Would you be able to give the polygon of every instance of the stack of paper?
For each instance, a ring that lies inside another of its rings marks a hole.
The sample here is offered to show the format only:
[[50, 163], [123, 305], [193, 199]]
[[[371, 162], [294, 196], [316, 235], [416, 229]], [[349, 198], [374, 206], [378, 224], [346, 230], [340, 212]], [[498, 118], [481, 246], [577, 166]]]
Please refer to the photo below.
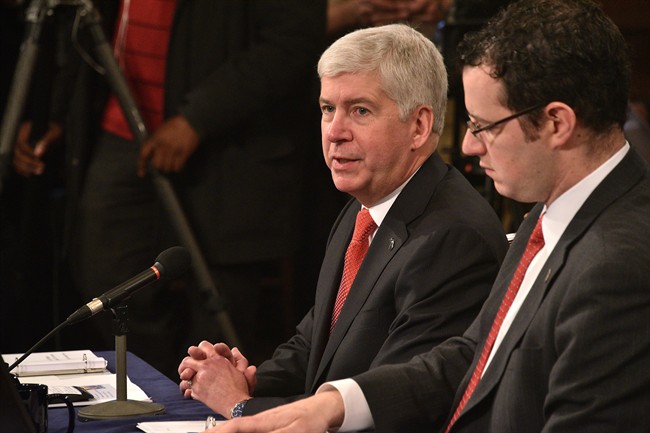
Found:
[[[99, 357], [89, 350], [80, 350], [76, 351], [47, 352], [37, 353], [32, 353], [16, 367], [10, 372], [17, 376], [34, 376], [83, 373], [102, 372], [106, 370], [107, 362], [104, 358]], [[10, 365], [22, 356], [22, 354], [6, 354], [2, 356], [5, 362]]]
[[[21, 383], [39, 383], [47, 385], [49, 394], [65, 394], [72, 395], [80, 392], [78, 388], [82, 389], [94, 396], [91, 400], [74, 402], [74, 406], [92, 405], [109, 401], [115, 400], [117, 396], [116, 389], [116, 374], [106, 373], [38, 376], [20, 379]], [[148, 395], [139, 387], [135, 384], [127, 377], [126, 389], [127, 393], [127, 400], [151, 401]], [[63, 404], [58, 403], [54, 403], [49, 406], [63, 406]]]

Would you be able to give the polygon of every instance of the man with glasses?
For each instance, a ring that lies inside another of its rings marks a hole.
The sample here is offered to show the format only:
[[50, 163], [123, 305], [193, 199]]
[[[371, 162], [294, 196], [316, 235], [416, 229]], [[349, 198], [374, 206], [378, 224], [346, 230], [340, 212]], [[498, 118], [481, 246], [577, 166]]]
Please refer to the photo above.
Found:
[[462, 337], [456, 337], [405, 364], [383, 366], [350, 379], [324, 385], [313, 398], [220, 427], [215, 432], [318, 432], [340, 427], [339, 431], [374, 429], [384, 432], [650, 432], [650, 250], [650, 173], [639, 155], [628, 145], [623, 134], [628, 93], [629, 67], [625, 41], [612, 21], [591, 0], [528, 0], [514, 3], [479, 32], [466, 38], [459, 50], [463, 64], [463, 81], [470, 126], [463, 143], [464, 153], [480, 156], [480, 163], [501, 194], [522, 202], [538, 202], [520, 227], [482, 312]]

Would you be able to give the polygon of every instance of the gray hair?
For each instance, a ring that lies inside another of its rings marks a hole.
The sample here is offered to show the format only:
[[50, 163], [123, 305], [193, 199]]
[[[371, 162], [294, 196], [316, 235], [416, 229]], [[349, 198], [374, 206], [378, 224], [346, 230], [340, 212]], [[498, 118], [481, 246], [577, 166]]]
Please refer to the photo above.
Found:
[[405, 121], [415, 108], [421, 105], [430, 105], [435, 116], [433, 132], [440, 134], [443, 130], [448, 88], [447, 75], [442, 56], [432, 41], [416, 30], [404, 24], [392, 24], [354, 31], [342, 37], [332, 44], [322, 55], [318, 64], [318, 73], [320, 78], [334, 76], [345, 73], [378, 72], [383, 91], [398, 104], [401, 120]]

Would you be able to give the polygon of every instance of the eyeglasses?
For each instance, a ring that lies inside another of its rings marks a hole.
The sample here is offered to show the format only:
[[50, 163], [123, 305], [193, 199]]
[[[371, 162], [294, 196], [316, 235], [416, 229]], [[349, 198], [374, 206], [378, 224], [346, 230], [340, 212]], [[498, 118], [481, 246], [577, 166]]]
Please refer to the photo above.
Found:
[[508, 116], [494, 122], [492, 122], [484, 126], [480, 126], [479, 124], [474, 122], [470, 120], [467, 120], [466, 124], [469, 130], [475, 137], [480, 139], [478, 136], [479, 133], [489, 130], [501, 124], [521, 116], [529, 113], [546, 105], [545, 103], [540, 103]]

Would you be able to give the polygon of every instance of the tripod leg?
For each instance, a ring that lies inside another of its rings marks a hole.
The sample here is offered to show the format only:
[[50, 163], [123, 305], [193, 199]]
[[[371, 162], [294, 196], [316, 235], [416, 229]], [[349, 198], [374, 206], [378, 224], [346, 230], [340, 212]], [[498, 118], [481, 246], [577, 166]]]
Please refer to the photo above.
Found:
[[[219, 301], [219, 293], [211, 275], [204, 257], [174, 190], [167, 178], [151, 167], [150, 174], [157, 194], [166, 211], [171, 223], [180, 242], [190, 253], [192, 258], [192, 268], [200, 291], [209, 297], [207, 303], [210, 313], [214, 314], [229, 343], [233, 346], [241, 347], [239, 340], [229, 316]], [[143, 120], [132, 95], [114, 57], [110, 46], [100, 26], [101, 17], [89, 0], [83, 0], [84, 8], [81, 12], [84, 25], [88, 27], [98, 60], [105, 69], [108, 82], [118, 100], [137, 142], [141, 144], [146, 140], [148, 134]]]
[[27, 28], [25, 32], [26, 36], [21, 46], [19, 58], [16, 66], [8, 99], [7, 108], [3, 116], [2, 125], [0, 129], [0, 192], [2, 192], [2, 184], [3, 180], [10, 170], [11, 160], [19, 122], [24, 110], [26, 97], [30, 86], [39, 50], [39, 40], [44, 19], [50, 9], [46, 4], [46, 0], [32, 0], [26, 14]]

